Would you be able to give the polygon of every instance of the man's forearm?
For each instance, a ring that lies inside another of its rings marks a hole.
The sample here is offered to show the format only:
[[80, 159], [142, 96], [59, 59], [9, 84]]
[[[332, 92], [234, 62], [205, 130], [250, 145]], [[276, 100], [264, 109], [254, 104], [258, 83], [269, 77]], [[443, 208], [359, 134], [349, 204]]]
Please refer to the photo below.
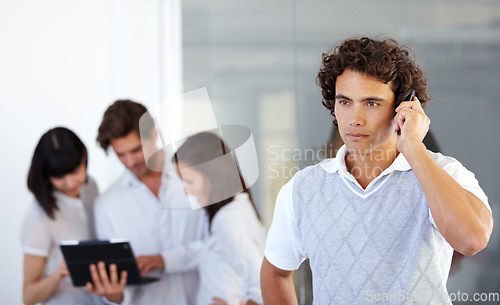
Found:
[[298, 304], [294, 286], [292, 279], [292, 272], [277, 272], [278, 269], [268, 262], [265, 257], [264, 260], [261, 271], [261, 288], [264, 305], [296, 305]]
[[424, 145], [420, 143], [411, 145], [404, 154], [411, 166], [423, 190], [427, 200], [436, 225], [441, 233], [454, 249], [466, 255], [471, 255], [483, 249], [487, 243], [492, 230], [492, 219], [491, 214], [482, 201], [462, 187], [437, 164], [427, 152]]

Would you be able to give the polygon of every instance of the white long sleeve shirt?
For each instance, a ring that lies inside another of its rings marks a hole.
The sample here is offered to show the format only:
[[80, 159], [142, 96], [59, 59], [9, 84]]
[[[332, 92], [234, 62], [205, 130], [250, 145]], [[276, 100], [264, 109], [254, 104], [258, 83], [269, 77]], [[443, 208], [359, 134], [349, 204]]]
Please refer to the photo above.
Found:
[[192, 210], [185, 194], [183, 184], [176, 175], [169, 173], [162, 174], [162, 183], [157, 197], [132, 173], [127, 170], [105, 193], [98, 197], [94, 210], [97, 236], [101, 239], [118, 238], [124, 238], [129, 241], [135, 256], [161, 254], [165, 263], [165, 271], [153, 270], [147, 275], [160, 277], [159, 281], [144, 285], [126, 286], [124, 304], [143, 305], [165, 304], [188, 305], [195, 303], [194, 298], [198, 285], [198, 274], [197, 269], [199, 253], [203, 245], [202, 239], [206, 232], [207, 224], [204, 210]]
[[266, 233], [265, 229], [259, 220], [251, 203], [247, 193], [239, 193], [233, 201], [226, 205], [217, 212], [212, 221], [210, 235], [203, 250], [199, 265], [200, 277], [200, 286], [197, 297], [197, 305], [204, 305], [211, 304], [214, 297], [223, 298], [229, 305], [239, 305], [242, 300], [245, 302], [251, 299], [255, 302], [262, 303], [262, 299], [260, 287], [260, 269], [264, 255], [264, 246]]

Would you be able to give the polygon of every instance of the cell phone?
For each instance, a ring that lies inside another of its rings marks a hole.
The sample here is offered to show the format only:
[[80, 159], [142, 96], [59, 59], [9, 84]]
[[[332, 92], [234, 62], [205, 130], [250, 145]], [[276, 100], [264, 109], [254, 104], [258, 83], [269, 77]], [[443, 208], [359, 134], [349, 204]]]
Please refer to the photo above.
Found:
[[[412, 89], [412, 91], [410, 95], [406, 97], [403, 101], [412, 101], [415, 96], [416, 96], [416, 92], [415, 89]], [[400, 136], [401, 134], [401, 130], [400, 128], [397, 132], [397, 135]]]
[[416, 92], [414, 88], [411, 93], [408, 98], [408, 99], [403, 100], [405, 101], [412, 101], [416, 94]]

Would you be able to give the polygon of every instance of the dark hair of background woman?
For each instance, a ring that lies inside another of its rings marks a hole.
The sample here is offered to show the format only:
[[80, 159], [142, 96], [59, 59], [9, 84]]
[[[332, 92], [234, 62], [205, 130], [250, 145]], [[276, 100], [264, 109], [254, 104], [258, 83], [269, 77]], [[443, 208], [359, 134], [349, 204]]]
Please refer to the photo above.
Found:
[[[184, 144], [179, 148], [172, 159], [177, 165], [180, 161], [190, 166], [194, 166], [217, 158], [227, 154], [231, 154], [231, 152], [220, 137], [210, 132], [202, 132], [188, 138]], [[235, 183], [241, 183], [243, 186], [243, 192], [247, 193], [251, 203], [259, 220], [260, 216], [254, 204], [250, 191], [246, 186], [238, 166], [238, 172], [240, 181], [233, 181], [232, 176], [227, 174], [227, 167], [221, 166], [216, 167], [210, 167], [210, 171], [205, 171], [206, 167], [200, 167], [196, 169], [210, 182], [211, 187], [210, 194], [218, 193], [220, 194], [225, 193], [221, 190], [213, 189], [222, 186], [231, 185]], [[205, 207], [209, 218], [209, 226], [218, 211], [224, 206], [234, 200], [234, 195], [229, 198], [212, 204]], [[228, 162], [235, 162], [232, 155]], [[232, 186], [228, 189], [234, 189]]]
[[48, 177], [61, 177], [72, 172], [84, 162], [87, 167], [87, 152], [86, 148], [82, 142], [73, 132], [66, 128], [62, 127], [56, 127], [46, 132], [41, 138], [35, 149], [29, 171], [27, 180], [28, 188], [33, 194], [41, 207], [49, 218], [54, 219], [56, 211], [58, 207], [53, 194], [54, 189]]

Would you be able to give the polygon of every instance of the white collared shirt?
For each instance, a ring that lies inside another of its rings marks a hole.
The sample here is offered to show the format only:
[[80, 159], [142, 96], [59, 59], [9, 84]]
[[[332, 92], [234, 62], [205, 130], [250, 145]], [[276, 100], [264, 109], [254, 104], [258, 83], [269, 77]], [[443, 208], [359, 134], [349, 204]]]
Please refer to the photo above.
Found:
[[[326, 172], [330, 173], [334, 173], [338, 171], [343, 177], [351, 181], [355, 184], [361, 189], [363, 189], [355, 178], [347, 169], [345, 161], [345, 157], [347, 153], [347, 147], [344, 145], [338, 150], [336, 158], [328, 159], [320, 163], [320, 165]], [[383, 177], [395, 171], [404, 171], [411, 170], [411, 166], [407, 161], [403, 154], [400, 153], [389, 167], [387, 168], [378, 176], [366, 187], [365, 191], [370, 191], [379, 180]], [[433, 154], [435, 153], [428, 151]]]
[[[266, 242], [265, 256], [273, 265], [284, 270], [296, 270], [307, 257], [298, 232], [296, 218], [294, 212], [292, 198], [294, 182], [296, 175], [288, 183], [283, 186], [278, 195], [276, 202], [273, 220]], [[377, 177], [364, 189], [359, 184], [355, 178], [347, 171], [345, 160], [347, 149], [344, 144], [339, 150], [335, 158], [325, 160], [318, 164], [312, 166], [319, 166], [325, 171], [330, 174], [339, 174], [347, 187], [354, 194], [359, 197], [366, 198], [376, 191], [385, 183], [390, 183], [390, 176], [397, 171], [411, 171], [411, 166], [401, 152], [392, 164]], [[479, 185], [474, 174], [466, 169], [460, 162], [453, 158], [445, 156], [439, 153], [428, 152], [438, 165], [442, 167], [451, 177], [465, 189], [469, 191], [479, 198], [491, 212], [487, 197]], [[429, 213], [429, 221], [437, 228], [430, 212]]]
[[[359, 190], [353, 190], [351, 187], [351, 191], [358, 192], [362, 191], [365, 198], [378, 189], [381, 185], [379, 182], [382, 178], [396, 171], [407, 171], [412, 170], [410, 165], [402, 153], [399, 153], [394, 162], [378, 176], [364, 189], [361, 186], [352, 174], [347, 169], [345, 161], [345, 157], [347, 153], [347, 148], [344, 144], [338, 151], [336, 158], [325, 160], [319, 164], [324, 170], [330, 173], [339, 172], [343, 179], [348, 179], [359, 187]], [[491, 213], [491, 208], [488, 203], [488, 199], [485, 193], [479, 186], [474, 174], [466, 169], [459, 161], [451, 157], [445, 156], [440, 153], [435, 153], [428, 150], [429, 155], [433, 158], [436, 163], [452, 177], [464, 188], [476, 196], [484, 203]], [[431, 223], [435, 225], [434, 221], [430, 212], [430, 217]]]
[[127, 169], [124, 174], [103, 194], [96, 201], [95, 213], [96, 231], [99, 239], [124, 238], [129, 241], [135, 256], [161, 254], [166, 266], [165, 273], [157, 270], [151, 271], [148, 275], [161, 277], [160, 281], [146, 285], [128, 286], [125, 295], [125, 303], [137, 305], [146, 304], [173, 304], [182, 305], [193, 304], [198, 284], [197, 264], [199, 252], [203, 246], [202, 240], [206, 233], [207, 227], [204, 209], [192, 210], [185, 194], [183, 184], [175, 174], [169, 173], [162, 174], [162, 183], [157, 197], [134, 175]]

